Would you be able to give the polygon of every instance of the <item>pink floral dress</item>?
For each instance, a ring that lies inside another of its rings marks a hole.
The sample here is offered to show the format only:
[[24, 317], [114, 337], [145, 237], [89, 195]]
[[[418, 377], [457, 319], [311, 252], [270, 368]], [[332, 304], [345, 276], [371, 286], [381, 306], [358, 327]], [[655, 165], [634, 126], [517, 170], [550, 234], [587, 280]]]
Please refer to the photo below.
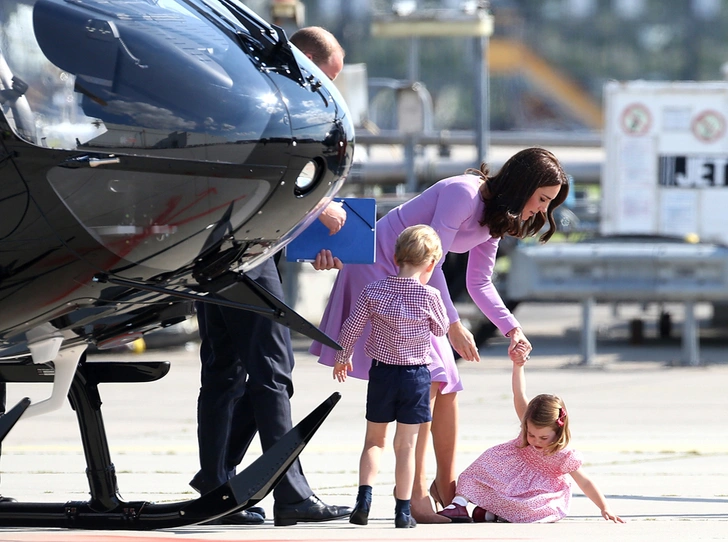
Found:
[[571, 496], [571, 482], [567, 475], [581, 467], [583, 458], [579, 452], [567, 448], [548, 456], [530, 446], [519, 448], [520, 437], [488, 449], [460, 474], [455, 492], [478, 506], [512, 523], [553, 522], [560, 520], [568, 514]]

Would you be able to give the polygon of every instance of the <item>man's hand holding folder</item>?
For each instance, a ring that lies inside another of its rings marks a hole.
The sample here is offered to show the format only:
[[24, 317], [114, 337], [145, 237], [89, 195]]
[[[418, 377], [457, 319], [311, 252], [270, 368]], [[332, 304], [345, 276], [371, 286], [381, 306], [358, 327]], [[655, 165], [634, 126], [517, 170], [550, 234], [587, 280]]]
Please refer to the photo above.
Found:
[[339, 201], [331, 201], [324, 209], [321, 213], [318, 218], [329, 230], [329, 234], [333, 235], [339, 232], [346, 222], [347, 216], [343, 202]]
[[[321, 213], [318, 218], [329, 230], [330, 235], [336, 234], [344, 225], [346, 221], [346, 212], [343, 207], [343, 203], [339, 201], [331, 201], [324, 209]], [[343, 262], [332, 254], [330, 250], [322, 249], [316, 256], [312, 264], [315, 270], [327, 270], [334, 269], [341, 270], [343, 267]]]
[[[335, 198], [322, 213], [319, 220], [309, 226], [285, 248], [287, 261], [310, 261], [316, 269], [341, 269], [344, 263], [373, 263], [375, 259], [375, 241], [376, 201], [372, 198]], [[339, 210], [344, 212], [344, 221], [341, 220]], [[338, 232], [332, 235], [338, 224], [340, 228]]]

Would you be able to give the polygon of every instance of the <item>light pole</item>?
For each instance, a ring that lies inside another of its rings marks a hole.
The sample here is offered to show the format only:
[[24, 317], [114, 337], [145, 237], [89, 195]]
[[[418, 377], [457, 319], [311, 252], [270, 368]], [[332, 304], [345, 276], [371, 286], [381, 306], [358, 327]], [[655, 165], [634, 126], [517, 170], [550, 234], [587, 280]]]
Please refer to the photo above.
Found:
[[[488, 75], [487, 60], [488, 40], [493, 32], [493, 17], [488, 11], [487, 2], [479, 1], [474, 9], [462, 10], [421, 10], [413, 9], [405, 11], [375, 15], [372, 21], [371, 30], [372, 36], [392, 38], [409, 38], [411, 47], [410, 52], [409, 73], [413, 86], [418, 72], [418, 39], [425, 37], [470, 37], [474, 39], [476, 66], [474, 97], [476, 114], [475, 129], [478, 163], [473, 165], [477, 166], [487, 158], [489, 141]], [[408, 167], [414, 168], [413, 160], [408, 160]], [[416, 135], [412, 134], [412, 141], [412, 146], [416, 141]], [[415, 172], [408, 172], [408, 179], [413, 176]]]

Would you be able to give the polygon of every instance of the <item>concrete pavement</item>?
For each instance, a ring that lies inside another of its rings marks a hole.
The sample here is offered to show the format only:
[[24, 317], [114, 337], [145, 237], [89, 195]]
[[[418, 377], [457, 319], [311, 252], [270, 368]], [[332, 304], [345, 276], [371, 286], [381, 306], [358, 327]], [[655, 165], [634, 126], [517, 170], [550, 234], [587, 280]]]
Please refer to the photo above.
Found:
[[[344, 521], [275, 528], [269, 518], [264, 526], [246, 527], [195, 526], [147, 533], [0, 528], [0, 541], [97, 541], [116, 542], [206, 540], [554, 540], [564, 541], [728, 540], [728, 343], [716, 330], [702, 344], [703, 367], [679, 367], [674, 362], [681, 357], [679, 339], [655, 339], [648, 320], [644, 345], [628, 345], [627, 321], [641, 312], [639, 307], [623, 307], [616, 313], [606, 306], [597, 307], [596, 318], [599, 328], [597, 363], [589, 367], [579, 366], [579, 305], [522, 304], [516, 312], [535, 348], [527, 369], [529, 397], [545, 391], [563, 396], [572, 418], [572, 445], [585, 454], [585, 470], [607, 496], [614, 511], [629, 521], [621, 526], [602, 521], [595, 506], [576, 489], [569, 517], [553, 525], [488, 524], [420, 525], [415, 529], [394, 531], [392, 488], [394, 481], [393, 452], [385, 454], [376, 487], [370, 525], [358, 528]], [[148, 352], [133, 359], [171, 360], [171, 373], [159, 381], [145, 384], [102, 384], [103, 413], [122, 497], [127, 500], [171, 501], [195, 498], [188, 482], [198, 467], [195, 431], [195, 409], [199, 372], [196, 344], [187, 349]], [[294, 417], [298, 421], [335, 390], [343, 394], [340, 402], [300, 457], [313, 489], [325, 502], [353, 505], [357, 482], [358, 459], [363, 440], [365, 383], [351, 379], [341, 385], [305, 351], [307, 341], [296, 338]], [[59, 411], [19, 422], [3, 443], [1, 492], [22, 501], [59, 502], [88, 499], [84, 460], [74, 414], [68, 405]], [[481, 351], [481, 363], [459, 365], [466, 390], [460, 394], [460, 424], [458, 470], [462, 470], [485, 448], [516, 436], [519, 426], [511, 403], [510, 370], [505, 341], [497, 338]], [[17, 384], [8, 387], [10, 405], [25, 395], [40, 401], [51, 392], [48, 384]], [[129, 354], [106, 354], [93, 359], [132, 359]], [[272, 516], [272, 500], [269, 496], [262, 503]], [[434, 475], [434, 457], [429, 457], [428, 470]]]

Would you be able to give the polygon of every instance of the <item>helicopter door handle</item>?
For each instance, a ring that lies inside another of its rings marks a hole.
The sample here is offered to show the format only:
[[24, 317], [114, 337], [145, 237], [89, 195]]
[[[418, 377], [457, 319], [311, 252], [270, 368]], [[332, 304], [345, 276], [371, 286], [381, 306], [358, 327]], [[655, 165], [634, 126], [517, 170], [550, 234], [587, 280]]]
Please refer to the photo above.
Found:
[[107, 165], [118, 164], [120, 163], [120, 159], [117, 157], [110, 157], [106, 158], [89, 158], [88, 163], [89, 167], [95, 167]]
[[62, 165], [68, 167], [76, 168], [81, 166], [96, 167], [116, 164], [120, 164], [120, 158], [110, 154], [109, 156], [100, 158], [83, 155], [66, 160]]

